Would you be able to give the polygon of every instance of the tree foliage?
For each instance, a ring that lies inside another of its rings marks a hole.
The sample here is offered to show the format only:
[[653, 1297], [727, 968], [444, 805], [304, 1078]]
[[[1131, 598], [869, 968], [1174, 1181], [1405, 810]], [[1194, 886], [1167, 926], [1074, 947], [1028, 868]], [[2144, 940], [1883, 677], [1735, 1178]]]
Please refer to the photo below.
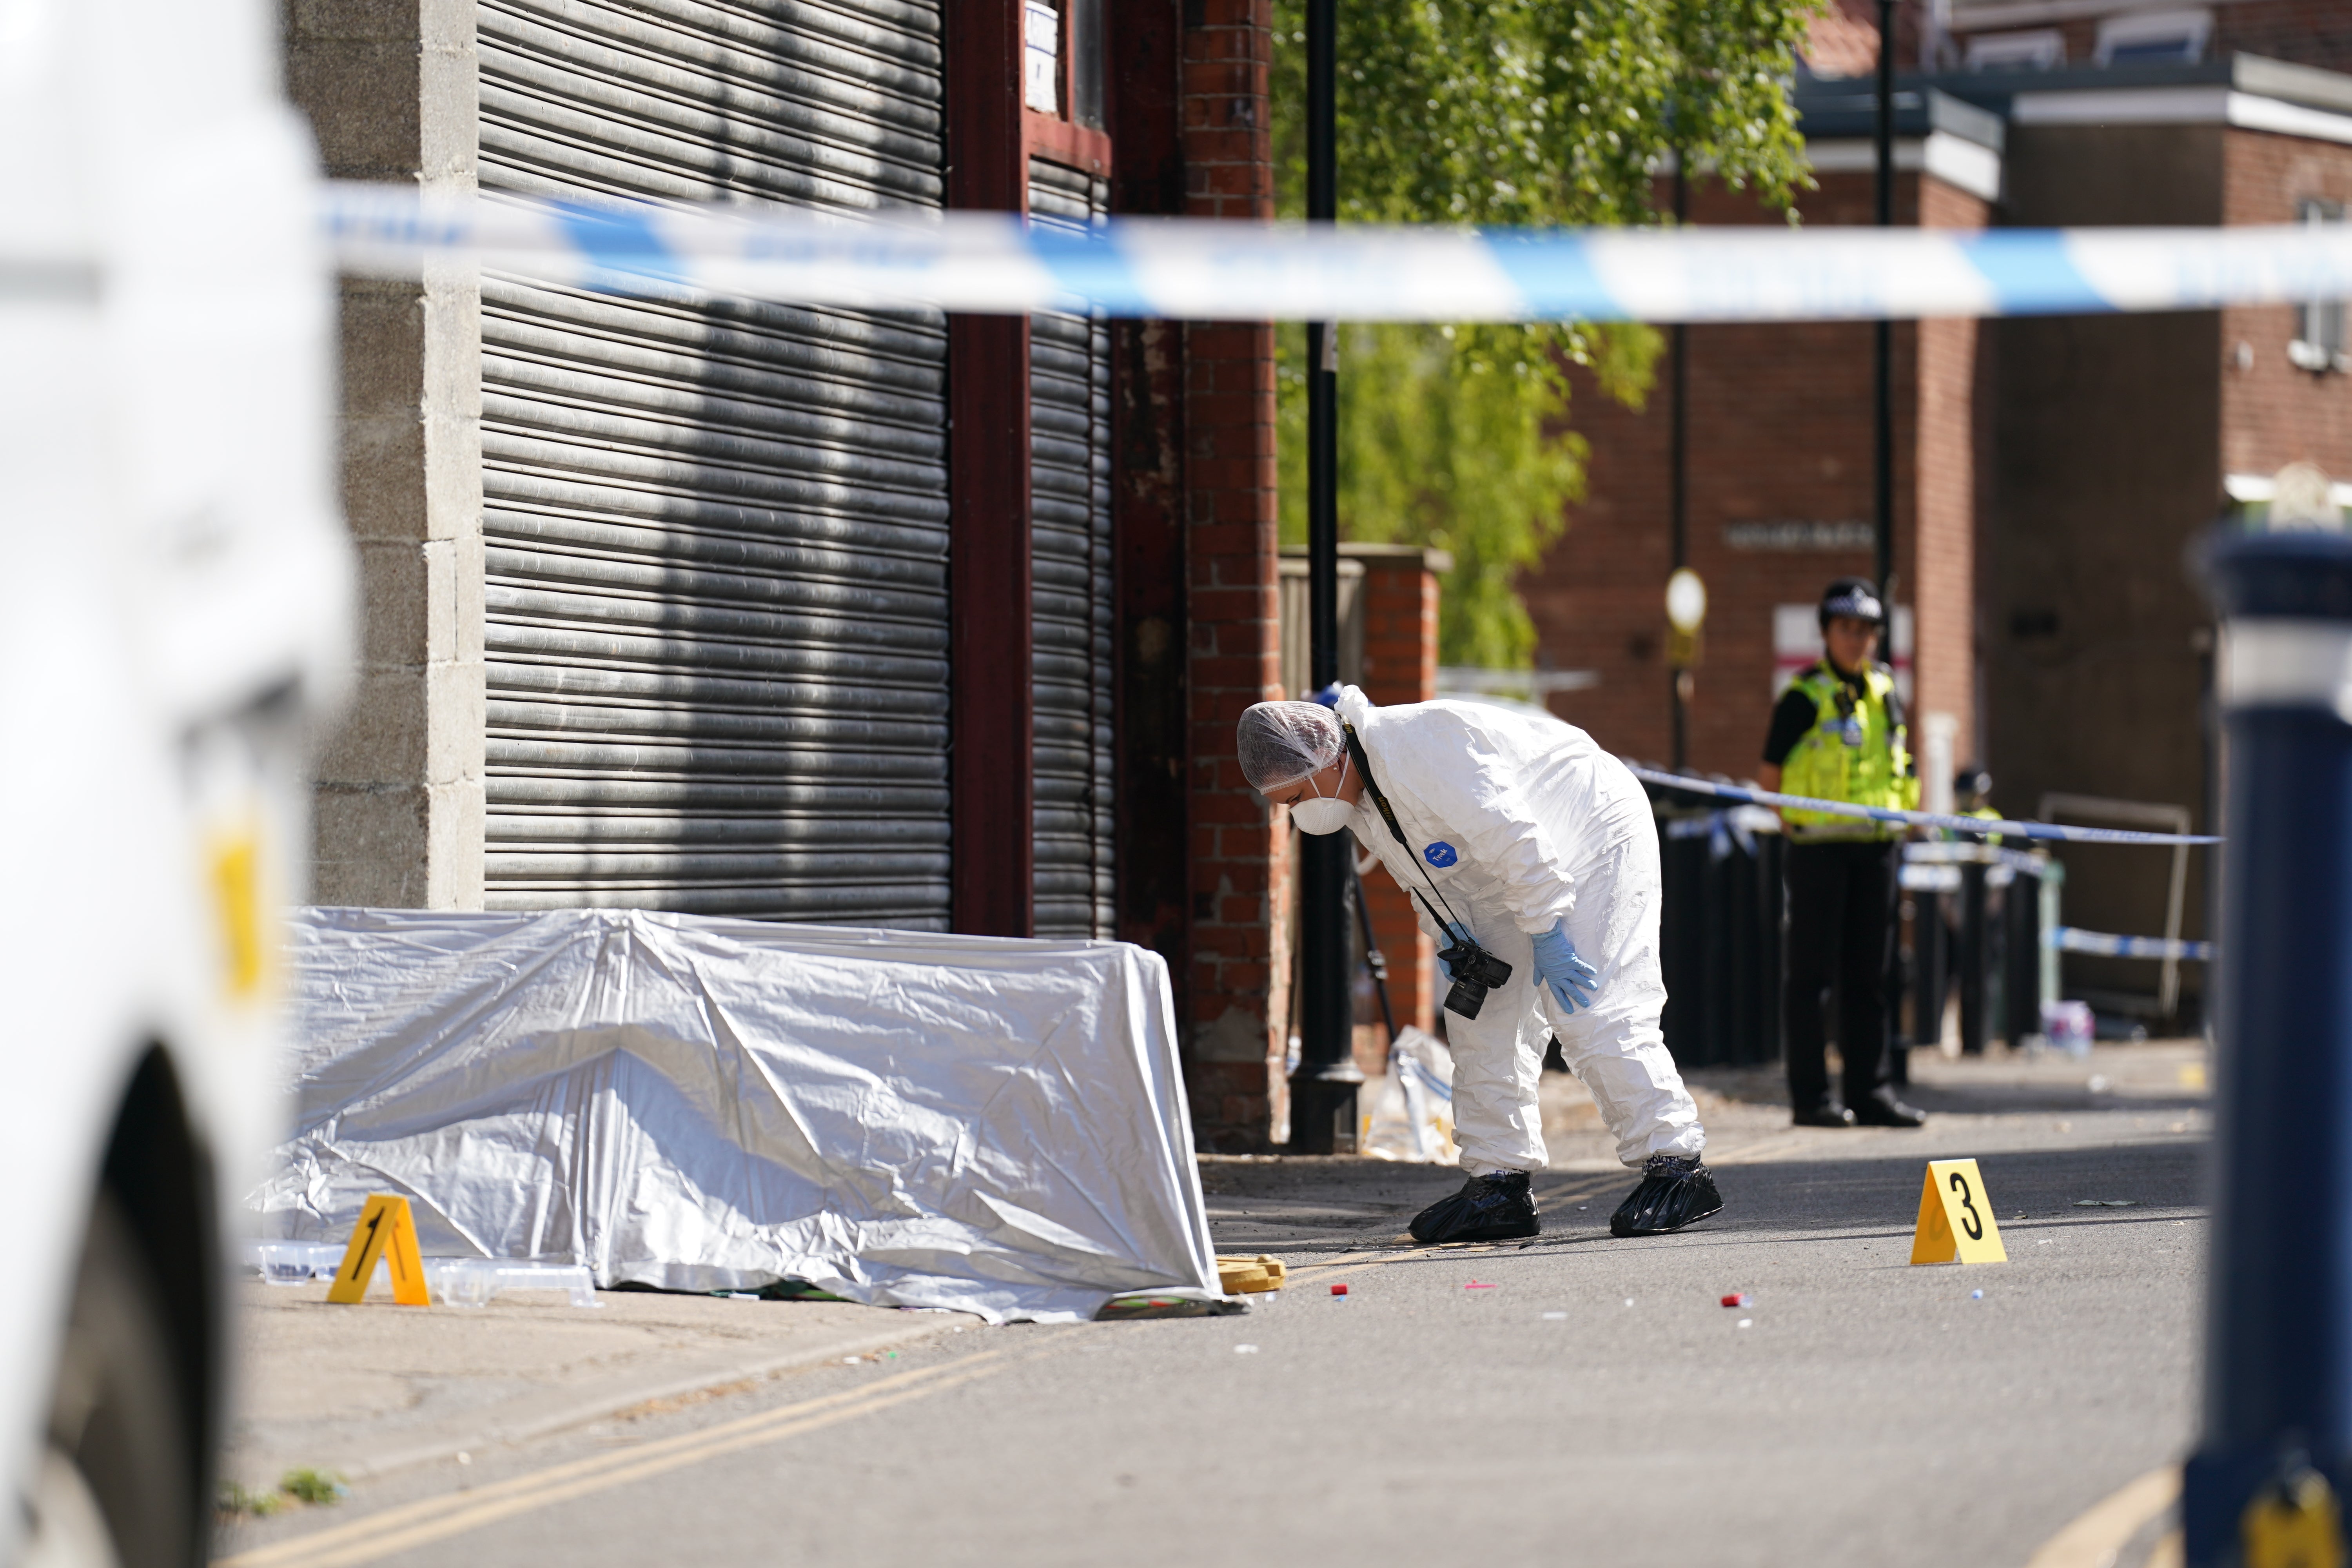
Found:
[[[1784, 208], [1804, 179], [1801, 143], [1785, 92], [1797, 46], [1819, 0], [1339, 0], [1337, 47], [1339, 202], [1340, 221], [1561, 226], [1655, 224], [1657, 172], [1674, 157]], [[1584, 447], [1567, 426], [1570, 364], [1587, 366], [1609, 394], [1636, 405], [1647, 389], [1659, 336], [1638, 326], [1546, 323], [1525, 326], [1349, 325], [1340, 331], [1339, 502], [1342, 534], [1358, 541], [1423, 542], [1451, 551], [1440, 646], [1445, 662], [1509, 667], [1527, 663], [1535, 633], [1512, 584], [1561, 532], [1565, 505], [1580, 493]], [[1281, 216], [1304, 216], [1305, 1], [1275, 0], [1275, 140]], [[1286, 542], [1305, 540], [1305, 330], [1294, 324], [1280, 333], [1282, 527]]]

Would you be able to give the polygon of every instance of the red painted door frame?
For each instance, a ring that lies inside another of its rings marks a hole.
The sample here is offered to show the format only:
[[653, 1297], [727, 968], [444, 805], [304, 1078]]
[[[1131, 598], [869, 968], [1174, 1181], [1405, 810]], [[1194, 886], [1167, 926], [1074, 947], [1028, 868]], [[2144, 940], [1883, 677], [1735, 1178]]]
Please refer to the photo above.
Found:
[[[949, 321], [949, 477], [950, 505], [951, 922], [957, 931], [1009, 936], [1034, 933], [1034, 731], [1030, 466], [1029, 321], [1025, 316], [951, 315]], [[958, 208], [1025, 212], [1027, 179], [1021, 90], [1021, 0], [955, 0], [946, 7], [948, 205]]]
[[[1026, 316], [950, 315], [949, 321], [949, 473], [950, 516], [951, 924], [958, 932], [1032, 936], [1034, 924], [1033, 607], [1029, 321]], [[1109, 137], [1024, 107], [1022, 89], [1022, 0], [952, 0], [946, 9], [948, 206], [1025, 213], [1031, 153], [1102, 175], [1111, 174]]]

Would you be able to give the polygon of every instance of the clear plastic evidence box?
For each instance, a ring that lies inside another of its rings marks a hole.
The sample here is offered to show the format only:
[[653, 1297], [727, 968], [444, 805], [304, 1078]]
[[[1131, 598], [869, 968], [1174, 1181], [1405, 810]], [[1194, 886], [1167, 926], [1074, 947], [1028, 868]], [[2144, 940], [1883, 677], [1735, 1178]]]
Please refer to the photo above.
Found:
[[[483, 1308], [502, 1292], [562, 1290], [574, 1308], [599, 1308], [592, 1271], [584, 1265], [511, 1259], [429, 1257], [423, 1259], [428, 1288], [436, 1302], [456, 1307]], [[332, 1279], [348, 1252], [344, 1243], [265, 1241], [247, 1243], [245, 1262], [269, 1285], [299, 1287], [315, 1279]]]

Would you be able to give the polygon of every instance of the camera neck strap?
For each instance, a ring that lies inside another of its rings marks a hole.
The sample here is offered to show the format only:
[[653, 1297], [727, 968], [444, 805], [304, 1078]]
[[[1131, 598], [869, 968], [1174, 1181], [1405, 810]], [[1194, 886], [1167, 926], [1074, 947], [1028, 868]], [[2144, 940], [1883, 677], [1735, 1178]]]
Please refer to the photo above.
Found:
[[1420, 866], [1420, 858], [1401, 826], [1386, 796], [1380, 787], [1354, 727], [1341, 721], [1347, 749], [1378, 812], [1392, 837], [1405, 850], [1430, 890], [1445, 908], [1446, 918], [1441, 919], [1426, 896], [1412, 889], [1435, 923], [1451, 935], [1457, 930], [1465, 934], [1470, 929], [1452, 910], [1442, 890]]

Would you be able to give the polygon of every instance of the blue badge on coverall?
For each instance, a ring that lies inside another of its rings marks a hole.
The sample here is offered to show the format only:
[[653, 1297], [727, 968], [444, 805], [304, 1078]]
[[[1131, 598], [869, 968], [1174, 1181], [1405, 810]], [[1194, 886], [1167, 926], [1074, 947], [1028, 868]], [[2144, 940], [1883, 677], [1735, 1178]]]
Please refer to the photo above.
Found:
[[1451, 845], [1443, 841], [1431, 843], [1424, 850], [1424, 858], [1433, 867], [1443, 868], [1449, 867], [1455, 863], [1458, 858], [1456, 850]]

